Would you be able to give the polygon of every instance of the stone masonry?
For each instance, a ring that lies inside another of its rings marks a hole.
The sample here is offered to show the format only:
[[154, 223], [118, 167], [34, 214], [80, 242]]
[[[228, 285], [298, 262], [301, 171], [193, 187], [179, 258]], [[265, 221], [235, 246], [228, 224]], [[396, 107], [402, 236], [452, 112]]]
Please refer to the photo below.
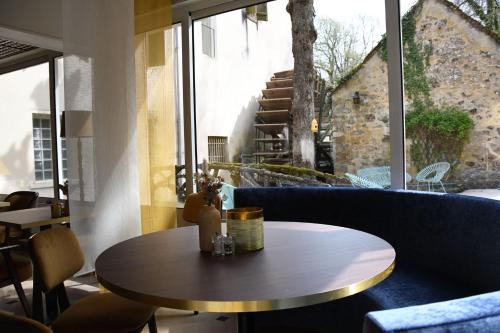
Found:
[[[470, 113], [474, 122], [474, 128], [469, 142], [466, 146], [459, 166], [448, 180], [461, 185], [465, 188], [494, 188], [500, 186], [500, 78], [499, 39], [445, 0], [424, 0], [416, 18], [416, 40], [424, 45], [431, 44], [433, 51], [426, 74], [431, 87], [431, 98], [437, 106], [457, 105]], [[341, 175], [346, 172], [355, 173], [359, 168], [390, 165], [388, 92], [387, 65], [375, 49], [368, 55], [360, 69], [346, 82], [336, 88], [333, 94], [333, 117], [335, 144], [334, 155], [336, 174]], [[412, 167], [408, 152], [408, 172], [414, 176], [418, 170]], [[352, 94], [357, 91], [361, 96], [360, 104], [353, 103]], [[409, 107], [410, 101], [404, 101]]]

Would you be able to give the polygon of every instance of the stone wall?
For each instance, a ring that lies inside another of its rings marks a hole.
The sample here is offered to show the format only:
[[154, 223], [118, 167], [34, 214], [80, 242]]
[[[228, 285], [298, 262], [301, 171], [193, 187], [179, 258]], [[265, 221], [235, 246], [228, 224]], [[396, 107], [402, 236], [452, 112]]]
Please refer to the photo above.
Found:
[[[459, 166], [449, 179], [470, 188], [498, 187], [500, 183], [500, 88], [498, 80], [500, 65], [498, 40], [483, 31], [441, 0], [425, 0], [417, 16], [416, 23], [416, 40], [424, 45], [432, 43], [433, 52], [430, 58], [430, 65], [426, 73], [431, 87], [431, 97], [436, 106], [456, 105], [469, 112], [475, 123], [470, 142], [466, 146]], [[387, 85], [387, 65], [375, 51], [356, 74], [333, 93], [333, 119], [335, 130], [335, 165], [337, 173], [354, 172], [362, 167], [388, 165], [390, 161]], [[353, 104], [352, 94], [358, 90], [361, 97], [360, 105]], [[417, 172], [408, 159], [410, 175]], [[410, 101], [404, 102], [409, 108]]]

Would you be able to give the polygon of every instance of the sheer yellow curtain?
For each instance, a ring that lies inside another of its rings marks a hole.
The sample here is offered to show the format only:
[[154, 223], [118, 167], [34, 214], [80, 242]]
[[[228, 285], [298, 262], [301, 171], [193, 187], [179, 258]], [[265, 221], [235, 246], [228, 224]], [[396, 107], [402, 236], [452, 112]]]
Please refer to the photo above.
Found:
[[171, 1], [147, 0], [135, 0], [135, 54], [137, 121], [138, 155], [141, 209], [142, 232], [146, 233], [176, 227], [176, 219], [175, 153], [176, 153], [173, 65], [173, 40]]

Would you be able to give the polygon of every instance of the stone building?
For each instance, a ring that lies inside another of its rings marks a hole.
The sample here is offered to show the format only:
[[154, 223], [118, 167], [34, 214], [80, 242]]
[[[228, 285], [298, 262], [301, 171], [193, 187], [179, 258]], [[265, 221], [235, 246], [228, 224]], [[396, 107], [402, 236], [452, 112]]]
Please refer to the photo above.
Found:
[[[415, 41], [423, 45], [432, 45], [432, 50], [428, 59], [428, 66], [425, 73], [431, 89], [430, 96], [436, 106], [458, 106], [470, 114], [474, 122], [471, 138], [465, 147], [458, 166], [448, 180], [462, 185], [466, 188], [494, 188], [500, 186], [500, 84], [499, 37], [446, 0], [420, 0], [414, 9], [415, 27]], [[336, 87], [333, 93], [334, 156], [336, 173], [341, 175], [347, 172], [354, 173], [361, 168], [375, 166], [390, 165], [390, 159], [387, 63], [381, 56], [379, 49], [384, 46], [380, 42], [377, 47], [369, 53], [361, 65]], [[407, 144], [408, 172], [414, 176], [418, 170], [413, 167], [409, 155], [409, 141]], [[411, 109], [411, 100], [405, 99], [406, 110]], [[352, 97], [357, 92], [359, 99]]]

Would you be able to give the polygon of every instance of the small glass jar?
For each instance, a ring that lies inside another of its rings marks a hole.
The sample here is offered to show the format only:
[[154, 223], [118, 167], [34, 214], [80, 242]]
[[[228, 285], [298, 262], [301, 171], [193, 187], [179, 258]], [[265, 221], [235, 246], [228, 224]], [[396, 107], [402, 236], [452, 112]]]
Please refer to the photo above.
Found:
[[230, 233], [229, 234], [228, 232], [226, 237], [224, 237], [224, 255], [227, 256], [233, 255], [235, 251], [235, 245], [234, 240]]

